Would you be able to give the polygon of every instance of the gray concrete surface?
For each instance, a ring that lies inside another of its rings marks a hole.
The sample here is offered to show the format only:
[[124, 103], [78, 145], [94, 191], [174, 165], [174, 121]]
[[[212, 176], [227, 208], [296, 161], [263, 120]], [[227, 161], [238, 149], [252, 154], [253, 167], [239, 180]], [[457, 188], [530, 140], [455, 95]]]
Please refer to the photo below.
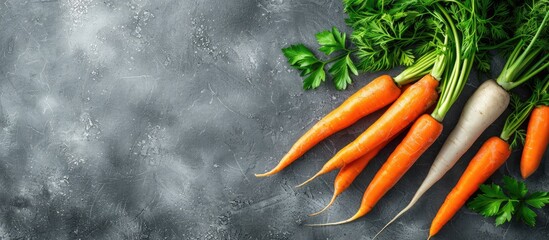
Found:
[[[314, 91], [303, 92], [297, 72], [288, 68], [279, 48], [301, 41], [314, 48], [314, 33], [335, 25], [345, 30], [341, 1], [237, 0], [232, 1], [196, 0], [134, 0], [130, 1], [96, 0], [1, 0], [0, 5], [0, 239], [369, 239], [410, 199], [451, 127], [446, 128], [442, 136], [387, 195], [370, 214], [353, 223], [335, 227], [309, 228], [302, 224], [340, 220], [351, 216], [357, 208], [365, 188], [395, 144], [382, 151], [367, 169], [326, 214], [312, 218], [305, 216], [326, 204], [331, 194], [334, 173], [323, 177], [303, 188], [292, 187], [311, 176], [329, 157], [364, 130], [380, 113], [374, 114], [323, 142], [282, 173], [266, 179], [256, 179], [253, 174], [270, 169], [298, 137], [312, 124], [380, 73], [364, 74], [355, 78], [355, 84], [346, 91], [337, 91], [328, 83]], [[428, 193], [417, 207], [391, 227], [380, 239], [425, 239], [433, 216], [471, 157], [483, 141], [500, 130], [504, 122], [500, 119], [480, 139], [460, 163]], [[534, 229], [515, 223], [495, 227], [492, 220], [462, 209], [435, 239], [549, 239], [548, 210], [538, 211], [538, 225]], [[445, 122], [448, 127], [454, 125], [465, 100], [483, 78], [473, 74], [471, 82]], [[548, 165], [544, 165], [527, 183], [533, 189], [549, 189]], [[503, 174], [518, 175], [518, 151], [493, 177], [499, 180]]]

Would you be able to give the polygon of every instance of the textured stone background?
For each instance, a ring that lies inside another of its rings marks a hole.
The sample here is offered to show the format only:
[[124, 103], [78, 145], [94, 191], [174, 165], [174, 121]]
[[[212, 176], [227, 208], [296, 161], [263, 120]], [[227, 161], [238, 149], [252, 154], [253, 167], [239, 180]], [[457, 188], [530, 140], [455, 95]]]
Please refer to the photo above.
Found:
[[[408, 201], [425, 174], [442, 141], [437, 141], [370, 214], [353, 223], [337, 227], [305, 228], [302, 223], [340, 220], [351, 216], [357, 208], [363, 191], [395, 144], [384, 150], [326, 214], [313, 218], [305, 216], [326, 204], [331, 194], [334, 174], [323, 177], [304, 188], [297, 189], [293, 187], [313, 174], [326, 160], [369, 125], [380, 113], [374, 114], [323, 142], [282, 173], [270, 178], [256, 179], [252, 174], [269, 169], [305, 130], [356, 90], [381, 73], [363, 74], [349, 90], [338, 92], [329, 83], [314, 91], [303, 92], [297, 72], [289, 69], [279, 49], [297, 41], [315, 47], [313, 33], [335, 25], [345, 30], [340, 1], [238, 0], [231, 1], [199, 0], [124, 1], [62, 0], [1, 0], [0, 5], [0, 239], [359, 239], [369, 239]], [[516, 223], [495, 227], [493, 222], [463, 208], [443, 230], [436, 239], [549, 239], [548, 210], [539, 212], [538, 226], [532, 229]], [[387, 230], [381, 239], [425, 239], [432, 217], [478, 147], [477, 143], [458, 165], [425, 196], [416, 208]], [[471, 82], [445, 122], [446, 126], [454, 125], [465, 100], [480, 83], [474, 73]], [[548, 164], [544, 165], [527, 183], [534, 189], [549, 189]], [[518, 175], [517, 152], [493, 178], [498, 179], [504, 174]], [[479, 143], [498, 132], [502, 126], [502, 118], [480, 138]], [[448, 127], [441, 138], [448, 135]]]

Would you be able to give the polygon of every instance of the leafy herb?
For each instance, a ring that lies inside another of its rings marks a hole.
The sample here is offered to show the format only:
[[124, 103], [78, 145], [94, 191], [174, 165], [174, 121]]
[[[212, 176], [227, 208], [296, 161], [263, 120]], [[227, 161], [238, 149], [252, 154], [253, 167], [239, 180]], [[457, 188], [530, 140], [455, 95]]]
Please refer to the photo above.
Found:
[[311, 50], [306, 47], [302, 44], [294, 45], [282, 49], [283, 53], [286, 57], [291, 66], [301, 71], [301, 76], [306, 77], [303, 81], [303, 89], [316, 89], [326, 78], [326, 74], [324, 67], [329, 64], [332, 64], [328, 71], [331, 76], [337, 90], [342, 90], [346, 89], [347, 85], [353, 83], [350, 74], [358, 75], [358, 71], [350, 56], [353, 51], [348, 49], [346, 45], [346, 34], [339, 31], [337, 28], [333, 27], [331, 31], [328, 30], [317, 33], [316, 37], [320, 46], [319, 50], [327, 55], [330, 55], [335, 52], [342, 52], [342, 54], [325, 61], [318, 59]]
[[303, 87], [305, 89], [310, 89], [315, 88], [319, 86], [321, 82], [325, 80], [325, 73], [323, 69], [325, 63], [321, 61], [306, 47], [302, 44], [298, 44], [296, 45], [292, 45], [289, 47], [282, 49], [283, 53], [288, 60], [289, 64], [293, 67], [301, 71], [300, 75], [303, 77], [307, 76], [304, 80]]
[[496, 184], [488, 185], [481, 185], [480, 189], [482, 193], [477, 195], [477, 197], [468, 203], [468, 207], [473, 211], [478, 213], [486, 217], [496, 217], [495, 222], [497, 226], [510, 221], [514, 215], [516, 220], [520, 220], [531, 227], [535, 226], [535, 219], [537, 215], [531, 208], [531, 207], [540, 209], [549, 203], [549, 192], [535, 192], [528, 195], [528, 190], [525, 184], [505, 175], [503, 181], [503, 188]]
[[316, 34], [316, 38], [318, 42], [321, 47], [318, 49], [327, 55], [329, 55], [335, 51], [344, 50], [346, 50], [345, 42], [346, 40], [346, 35], [345, 33], [341, 33], [337, 28], [333, 27], [331, 31], [327, 30], [320, 32]]

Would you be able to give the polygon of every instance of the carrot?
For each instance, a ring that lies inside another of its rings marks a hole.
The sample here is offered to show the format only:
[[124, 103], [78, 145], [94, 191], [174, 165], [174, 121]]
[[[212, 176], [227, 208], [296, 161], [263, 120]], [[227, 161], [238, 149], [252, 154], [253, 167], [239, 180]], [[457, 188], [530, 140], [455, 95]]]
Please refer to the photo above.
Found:
[[314, 226], [335, 225], [350, 222], [363, 216], [369, 212], [375, 205], [400, 179], [420, 156], [424, 152], [428, 149], [441, 133], [443, 128], [442, 124], [428, 114], [424, 114], [415, 122], [406, 136], [377, 173], [369, 185], [364, 194], [360, 208], [355, 215], [348, 219], [340, 222], [316, 225]]
[[521, 175], [525, 179], [535, 172], [539, 166], [543, 155], [549, 143], [549, 106], [542, 105], [537, 107], [532, 111], [527, 129], [526, 137], [520, 165]]
[[302, 186], [317, 177], [321, 175], [342, 167], [354, 161], [377, 147], [381, 144], [394, 136], [406, 127], [421, 114], [434, 104], [438, 96], [436, 89], [439, 83], [431, 74], [427, 74], [420, 80], [408, 88], [391, 106], [385, 113], [364, 132], [352, 142], [342, 149], [322, 167], [322, 169], [311, 178], [298, 186]]
[[258, 177], [263, 177], [270, 176], [279, 172], [296, 160], [321, 141], [333, 134], [351, 125], [363, 117], [386, 106], [396, 100], [402, 92], [390, 75], [382, 75], [372, 81], [351, 96], [337, 108], [324, 117], [302, 136], [296, 142], [278, 164], [277, 166], [268, 172], [261, 174], [254, 174]]
[[334, 184], [334, 192], [332, 197], [329, 203], [323, 209], [318, 212], [308, 215], [313, 216], [320, 214], [329, 208], [334, 202], [337, 197], [351, 185], [354, 180], [363, 170], [374, 157], [378, 154], [380, 150], [384, 148], [392, 139], [385, 142], [372, 151], [369, 152], [355, 161], [341, 168], [338, 174], [335, 179]]
[[432, 222], [429, 234], [429, 239], [440, 231], [440, 230], [457, 212], [465, 203], [468, 198], [477, 191], [480, 185], [484, 182], [507, 160], [511, 153], [510, 145], [504, 140], [498, 137], [492, 137], [485, 142], [471, 161], [456, 185], [449, 194]]

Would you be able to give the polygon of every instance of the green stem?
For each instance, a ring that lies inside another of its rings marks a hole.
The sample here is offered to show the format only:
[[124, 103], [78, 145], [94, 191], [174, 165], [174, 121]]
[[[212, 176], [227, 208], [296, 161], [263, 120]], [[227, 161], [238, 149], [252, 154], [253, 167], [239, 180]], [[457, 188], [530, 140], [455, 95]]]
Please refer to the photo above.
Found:
[[549, 55], [547, 55], [542, 58], [542, 60], [535, 64], [533, 68], [532, 66], [526, 73], [522, 74], [522, 77], [514, 82], [510, 83], [508, 86], [509, 89], [512, 89], [518, 86], [527, 81], [536, 75], [543, 70], [549, 67], [549, 61], [545, 62], [549, 57]]
[[[445, 79], [443, 86], [441, 95], [436, 107], [431, 116], [440, 122], [443, 120], [446, 114], [449, 110], [451, 106], [454, 102], [455, 96], [459, 95], [461, 87], [460, 85], [464, 85], [467, 78], [466, 75], [467, 71], [462, 71], [461, 44], [458, 31], [452, 19], [444, 8], [440, 4], [436, 4], [438, 8], [443, 15], [445, 19], [444, 21], [451, 30], [448, 34], [450, 34], [454, 41], [454, 50], [456, 54], [454, 61], [454, 65], [451, 73], [449, 79]], [[463, 60], [463, 65], [467, 70], [468, 59]], [[434, 70], [432, 72], [438, 72], [442, 73], [445, 69], [439, 70], [432, 69]], [[460, 80], [465, 77], [465, 81]]]
[[431, 67], [434, 63], [437, 55], [436, 51], [431, 51], [420, 58], [411, 66], [407, 68], [398, 75], [392, 79], [400, 86], [404, 85], [418, 79], [428, 73]]
[[[521, 84], [522, 82], [515, 84], [517, 76], [527, 67], [529, 62], [535, 58], [540, 51], [539, 49], [535, 49], [531, 52], [542, 30], [546, 24], [549, 17], [549, 12], [547, 12], [544, 17], [534, 36], [531, 40], [526, 49], [516, 58], [515, 54], [518, 54], [518, 51], [522, 48], [521, 44], [523, 41], [520, 42], [515, 49], [514, 53], [509, 59], [501, 73], [497, 79], [498, 84], [499, 84], [507, 90], [509, 90]], [[529, 79], [521, 78], [523, 82]]]
[[511, 42], [515, 41], [524, 36], [516, 36], [514, 37], [502, 42], [499, 44], [491, 46], [481, 46], [478, 48], [480, 51], [484, 51], [491, 50], [499, 49], [508, 44]]
[[328, 60], [323, 62], [323, 64], [328, 64], [335, 61], [342, 59], [344, 57], [345, 57], [350, 54], [349, 50], [348, 52], [337, 56]]
[[545, 80], [546, 82], [542, 89], [542, 93], [546, 93], [549, 88], [549, 76], [546, 76]]
[[528, 117], [530, 112], [534, 109], [535, 105], [535, 101], [522, 107], [516, 114], [511, 114], [508, 118], [505, 124], [502, 132], [500, 136], [502, 140], [508, 141], [510, 138], [518, 129], [527, 118]]
[[440, 81], [441, 79], [447, 64], [447, 58], [448, 50], [447, 46], [448, 40], [448, 35], [446, 34], [444, 38], [442, 53], [437, 56], [436, 60], [433, 65], [431, 72], [431, 74], [436, 80]]

